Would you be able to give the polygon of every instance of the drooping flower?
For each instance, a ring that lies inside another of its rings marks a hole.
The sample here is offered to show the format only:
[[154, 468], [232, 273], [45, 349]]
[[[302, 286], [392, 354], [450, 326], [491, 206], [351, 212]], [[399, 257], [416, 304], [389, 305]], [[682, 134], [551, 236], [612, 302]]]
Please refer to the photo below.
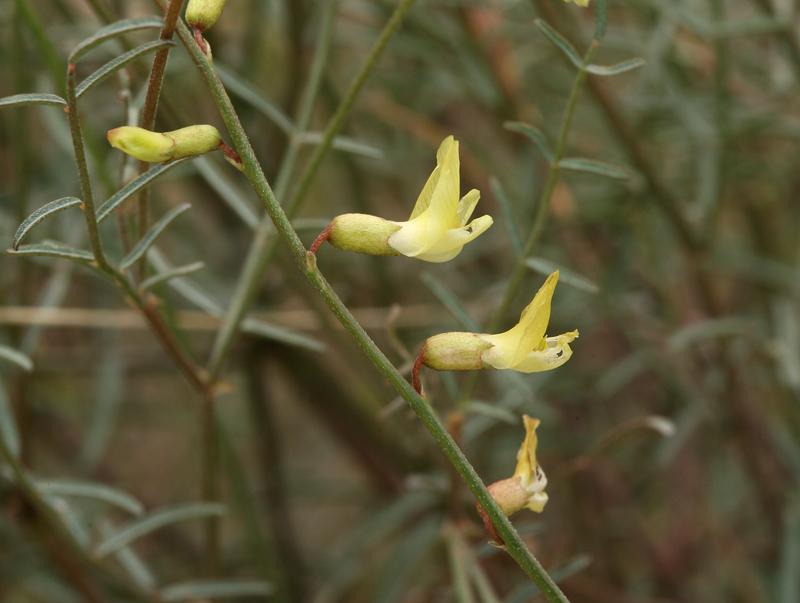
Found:
[[519, 323], [508, 331], [495, 335], [459, 332], [438, 334], [427, 339], [415, 364], [413, 375], [414, 387], [420, 392], [419, 372], [423, 365], [438, 370], [461, 370], [508, 369], [528, 373], [550, 370], [562, 365], [571, 357], [572, 351], [569, 345], [579, 335], [577, 330], [553, 337], [546, 337], [546, 330], [549, 322], [552, 298], [559, 274], [558, 270], [548, 277], [532, 301], [522, 312]]
[[[527, 415], [522, 415], [526, 432], [525, 438], [517, 454], [517, 463], [515, 471], [512, 477], [494, 483], [488, 486], [489, 492], [505, 515], [509, 516], [525, 508], [538, 513], [542, 512], [549, 496], [544, 491], [547, 485], [547, 478], [537, 461], [536, 454], [538, 443], [536, 430], [540, 423], [539, 419], [533, 419]], [[502, 544], [502, 540], [496, 532], [491, 521], [480, 504], [478, 502], [477, 507], [490, 534], [498, 543]]]
[[107, 139], [112, 146], [140, 160], [148, 162], [167, 162], [182, 158], [203, 154], [220, 148], [221, 138], [217, 129], [209, 125], [194, 125], [170, 132], [159, 133], [132, 126], [123, 126], [110, 130], [107, 135]]
[[337, 216], [309, 249], [313, 254], [324, 240], [341, 249], [374, 255], [404, 255], [430, 262], [445, 262], [457, 256], [465, 244], [482, 234], [494, 222], [490, 216], [482, 216], [467, 224], [480, 197], [479, 191], [473, 189], [459, 200], [460, 190], [459, 157], [458, 143], [451, 135], [442, 142], [437, 154], [437, 167], [433, 170], [420, 195], [408, 221], [396, 222], [365, 214], [346, 214]]

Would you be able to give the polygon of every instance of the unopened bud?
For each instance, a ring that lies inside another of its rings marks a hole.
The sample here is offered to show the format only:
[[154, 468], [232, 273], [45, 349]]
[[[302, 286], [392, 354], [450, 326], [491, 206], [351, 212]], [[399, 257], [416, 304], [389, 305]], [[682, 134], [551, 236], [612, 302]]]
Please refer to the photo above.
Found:
[[492, 368], [483, 361], [481, 357], [482, 353], [492, 347], [492, 343], [487, 342], [477, 334], [465, 332], [450, 332], [436, 335], [427, 339], [421, 354], [423, 364], [435, 370], [477, 370]]
[[213, 26], [220, 16], [226, 4], [226, 0], [189, 0], [185, 14], [186, 20], [192, 29], [198, 30], [204, 32]]
[[327, 239], [333, 246], [344, 250], [373, 255], [390, 256], [400, 255], [388, 243], [388, 238], [401, 227], [395, 223], [375, 216], [361, 214], [345, 214], [335, 217], [329, 228]]
[[107, 135], [108, 140], [111, 145], [140, 160], [148, 162], [167, 162], [186, 157], [195, 156], [215, 150], [219, 147], [221, 140], [220, 134], [215, 127], [208, 125], [194, 125], [171, 132], [159, 133], [136, 127], [124, 126], [109, 131]]

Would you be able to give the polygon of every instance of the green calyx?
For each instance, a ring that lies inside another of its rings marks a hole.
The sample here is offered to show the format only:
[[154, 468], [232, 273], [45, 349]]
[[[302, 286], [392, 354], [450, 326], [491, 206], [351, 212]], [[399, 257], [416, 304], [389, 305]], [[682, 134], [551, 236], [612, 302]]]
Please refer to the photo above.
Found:
[[340, 249], [372, 255], [389, 256], [401, 255], [388, 244], [388, 238], [401, 227], [390, 221], [374, 216], [362, 214], [344, 214], [334, 218], [330, 226], [330, 233], [328, 240], [330, 244]]

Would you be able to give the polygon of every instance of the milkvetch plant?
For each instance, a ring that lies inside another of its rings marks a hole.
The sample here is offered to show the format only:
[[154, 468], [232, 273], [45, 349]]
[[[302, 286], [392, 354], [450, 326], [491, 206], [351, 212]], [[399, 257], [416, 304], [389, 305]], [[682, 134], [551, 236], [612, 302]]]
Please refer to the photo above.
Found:
[[222, 143], [220, 134], [215, 127], [208, 125], [196, 125], [169, 132], [160, 133], [133, 126], [123, 126], [110, 130], [107, 135], [108, 142], [114, 147], [142, 161], [149, 162], [167, 162], [182, 158], [200, 155], [220, 148]]
[[437, 152], [437, 165], [426, 182], [408, 221], [395, 222], [374, 216], [361, 214], [346, 214], [336, 217], [310, 248], [314, 254], [324, 240], [341, 249], [365, 254], [391, 256], [404, 255], [435, 263], [445, 262], [457, 256], [465, 244], [475, 239], [493, 224], [492, 218], [486, 215], [467, 223], [480, 198], [480, 192], [473, 188], [460, 200], [459, 143], [450, 135], [441, 144]]
[[[496, 482], [488, 486], [488, 490], [506, 516], [509, 516], [525, 508], [538, 513], [542, 512], [548, 500], [548, 496], [544, 491], [547, 485], [547, 479], [544, 472], [538, 463], [536, 455], [538, 441], [536, 430], [540, 423], [539, 419], [534, 419], [525, 414], [523, 418], [526, 434], [523, 442], [517, 454], [517, 464], [512, 477]], [[483, 519], [487, 530], [498, 544], [502, 544], [503, 540], [497, 533], [491, 521], [479, 502], [477, 508]]]
[[518, 324], [508, 331], [497, 335], [456, 332], [438, 334], [427, 339], [415, 363], [412, 375], [415, 389], [422, 393], [419, 373], [423, 365], [436, 370], [460, 370], [509, 369], [525, 373], [548, 371], [563, 365], [573, 355], [569, 344], [579, 335], [577, 330], [552, 337], [545, 337], [550, 315], [552, 298], [560, 273], [556, 271], [548, 277], [531, 302], [523, 311]]

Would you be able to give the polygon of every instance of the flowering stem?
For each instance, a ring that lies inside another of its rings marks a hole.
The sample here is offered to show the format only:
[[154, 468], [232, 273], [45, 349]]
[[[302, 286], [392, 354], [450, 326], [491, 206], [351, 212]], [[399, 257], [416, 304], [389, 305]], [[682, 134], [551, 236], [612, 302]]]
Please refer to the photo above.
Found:
[[[500, 536], [506, 544], [506, 550], [540, 589], [551, 603], [569, 603], [565, 596], [530, 552], [508, 519], [503, 513], [476, 472], [425, 399], [419, 396], [375, 344], [342, 302], [317, 267], [316, 257], [306, 251], [269, 185], [229, 98], [215, 71], [195, 44], [192, 33], [181, 23], [178, 34], [190, 55], [200, 69], [204, 77], [242, 159], [244, 172], [302, 272], [338, 319], [380, 371], [416, 413], [464, 480], [491, 520]], [[414, 0], [407, 0], [399, 6], [410, 7]], [[155, 0], [164, 8], [164, 0]]]
[[[268, 215], [259, 226], [253, 241], [230, 306], [216, 340], [208, 366], [208, 373], [211, 378], [217, 377], [232, 346], [240, 324], [252, 302], [260, 279], [278, 246], [278, 238], [269, 236], [272, 229]], [[300, 183], [288, 203], [286, 213], [289, 219], [294, 217], [322, 161], [332, 145], [334, 139], [348, 118], [358, 96], [375, 67], [383, 51], [416, 0], [404, 0], [397, 7], [354, 79], [326, 129], [323, 138], [301, 176]], [[288, 189], [288, 184], [299, 150], [299, 143], [295, 135], [304, 131], [310, 121], [316, 90], [321, 79], [330, 33], [323, 32], [307, 90], [314, 90], [313, 94], [307, 93], [302, 101], [295, 132], [277, 178], [275, 191], [277, 199], [283, 199]], [[333, 14], [336, 2], [332, 0], [323, 26], [332, 29]]]

